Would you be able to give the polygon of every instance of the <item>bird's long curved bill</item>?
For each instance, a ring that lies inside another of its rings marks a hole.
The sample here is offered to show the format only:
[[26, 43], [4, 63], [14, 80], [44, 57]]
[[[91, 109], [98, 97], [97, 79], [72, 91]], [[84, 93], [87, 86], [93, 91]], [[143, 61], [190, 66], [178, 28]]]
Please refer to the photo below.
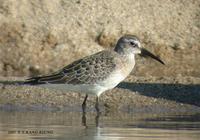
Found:
[[162, 64], [165, 65], [165, 63], [158, 57], [153, 54], [147, 50], [143, 48], [141, 48], [141, 56], [146, 57], [150, 57], [156, 60]]

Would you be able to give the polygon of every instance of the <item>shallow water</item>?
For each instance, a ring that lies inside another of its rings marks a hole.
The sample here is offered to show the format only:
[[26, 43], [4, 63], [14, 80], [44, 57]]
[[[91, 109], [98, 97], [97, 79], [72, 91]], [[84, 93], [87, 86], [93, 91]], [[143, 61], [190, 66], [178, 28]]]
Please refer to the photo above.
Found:
[[200, 114], [186, 115], [173, 115], [165, 114], [161, 115], [153, 114], [128, 114], [124, 113], [108, 114], [103, 114], [98, 117], [95, 113], [87, 113], [85, 116], [78, 112], [5, 112], [1, 111], [0, 114], [0, 140], [39, 140], [43, 139], [48, 140], [110, 140], [150, 140], [154, 139], [163, 140], [199, 140], [200, 136]]

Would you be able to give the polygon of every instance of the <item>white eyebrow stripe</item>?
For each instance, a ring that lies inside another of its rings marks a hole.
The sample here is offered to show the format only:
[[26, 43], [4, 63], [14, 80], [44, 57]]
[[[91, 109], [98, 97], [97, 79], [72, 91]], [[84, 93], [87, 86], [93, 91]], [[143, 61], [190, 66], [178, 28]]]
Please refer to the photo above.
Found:
[[129, 42], [129, 39], [125, 38], [123, 39], [127, 42]]
[[141, 45], [139, 41], [135, 40], [132, 40], [139, 46], [137, 47], [141, 47]]
[[138, 46], [140, 49], [141, 47], [140, 41], [132, 39], [129, 39], [131, 40], [126, 39], [127, 43], [128, 41], [132, 41], [135, 42]]

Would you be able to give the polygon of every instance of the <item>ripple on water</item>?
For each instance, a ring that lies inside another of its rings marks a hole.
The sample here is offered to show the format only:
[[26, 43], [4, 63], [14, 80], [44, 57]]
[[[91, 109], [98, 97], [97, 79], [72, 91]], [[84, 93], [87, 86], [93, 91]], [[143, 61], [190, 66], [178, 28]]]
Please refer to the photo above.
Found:
[[186, 115], [170, 115], [162, 114], [164, 115], [156, 114], [129, 114], [123, 113], [102, 115], [97, 117], [95, 113], [88, 113], [84, 116], [82, 116], [82, 113], [76, 112], [11, 112], [0, 111], [0, 139], [7, 140], [17, 140], [15, 139], [23, 140], [28, 139], [32, 140], [35, 139], [40, 140], [44, 139], [73, 140], [81, 140], [79, 139], [88, 140], [124, 140], [134, 140], [132, 139], [141, 140], [146, 140], [155, 139], [163, 140], [174, 139], [189, 140], [199, 140], [200, 134], [200, 114]]

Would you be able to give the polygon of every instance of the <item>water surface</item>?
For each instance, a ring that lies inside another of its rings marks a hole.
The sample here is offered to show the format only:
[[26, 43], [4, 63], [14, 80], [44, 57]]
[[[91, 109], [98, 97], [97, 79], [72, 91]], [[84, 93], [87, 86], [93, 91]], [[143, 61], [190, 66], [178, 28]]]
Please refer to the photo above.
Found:
[[185, 115], [181, 114], [172, 115], [166, 114], [161, 115], [155, 114], [129, 114], [121, 112], [122, 113], [108, 114], [103, 114], [98, 117], [95, 113], [87, 113], [85, 116], [78, 112], [10, 112], [0, 111], [0, 139], [3, 140], [153, 140], [199, 140], [200, 136], [200, 114]]

